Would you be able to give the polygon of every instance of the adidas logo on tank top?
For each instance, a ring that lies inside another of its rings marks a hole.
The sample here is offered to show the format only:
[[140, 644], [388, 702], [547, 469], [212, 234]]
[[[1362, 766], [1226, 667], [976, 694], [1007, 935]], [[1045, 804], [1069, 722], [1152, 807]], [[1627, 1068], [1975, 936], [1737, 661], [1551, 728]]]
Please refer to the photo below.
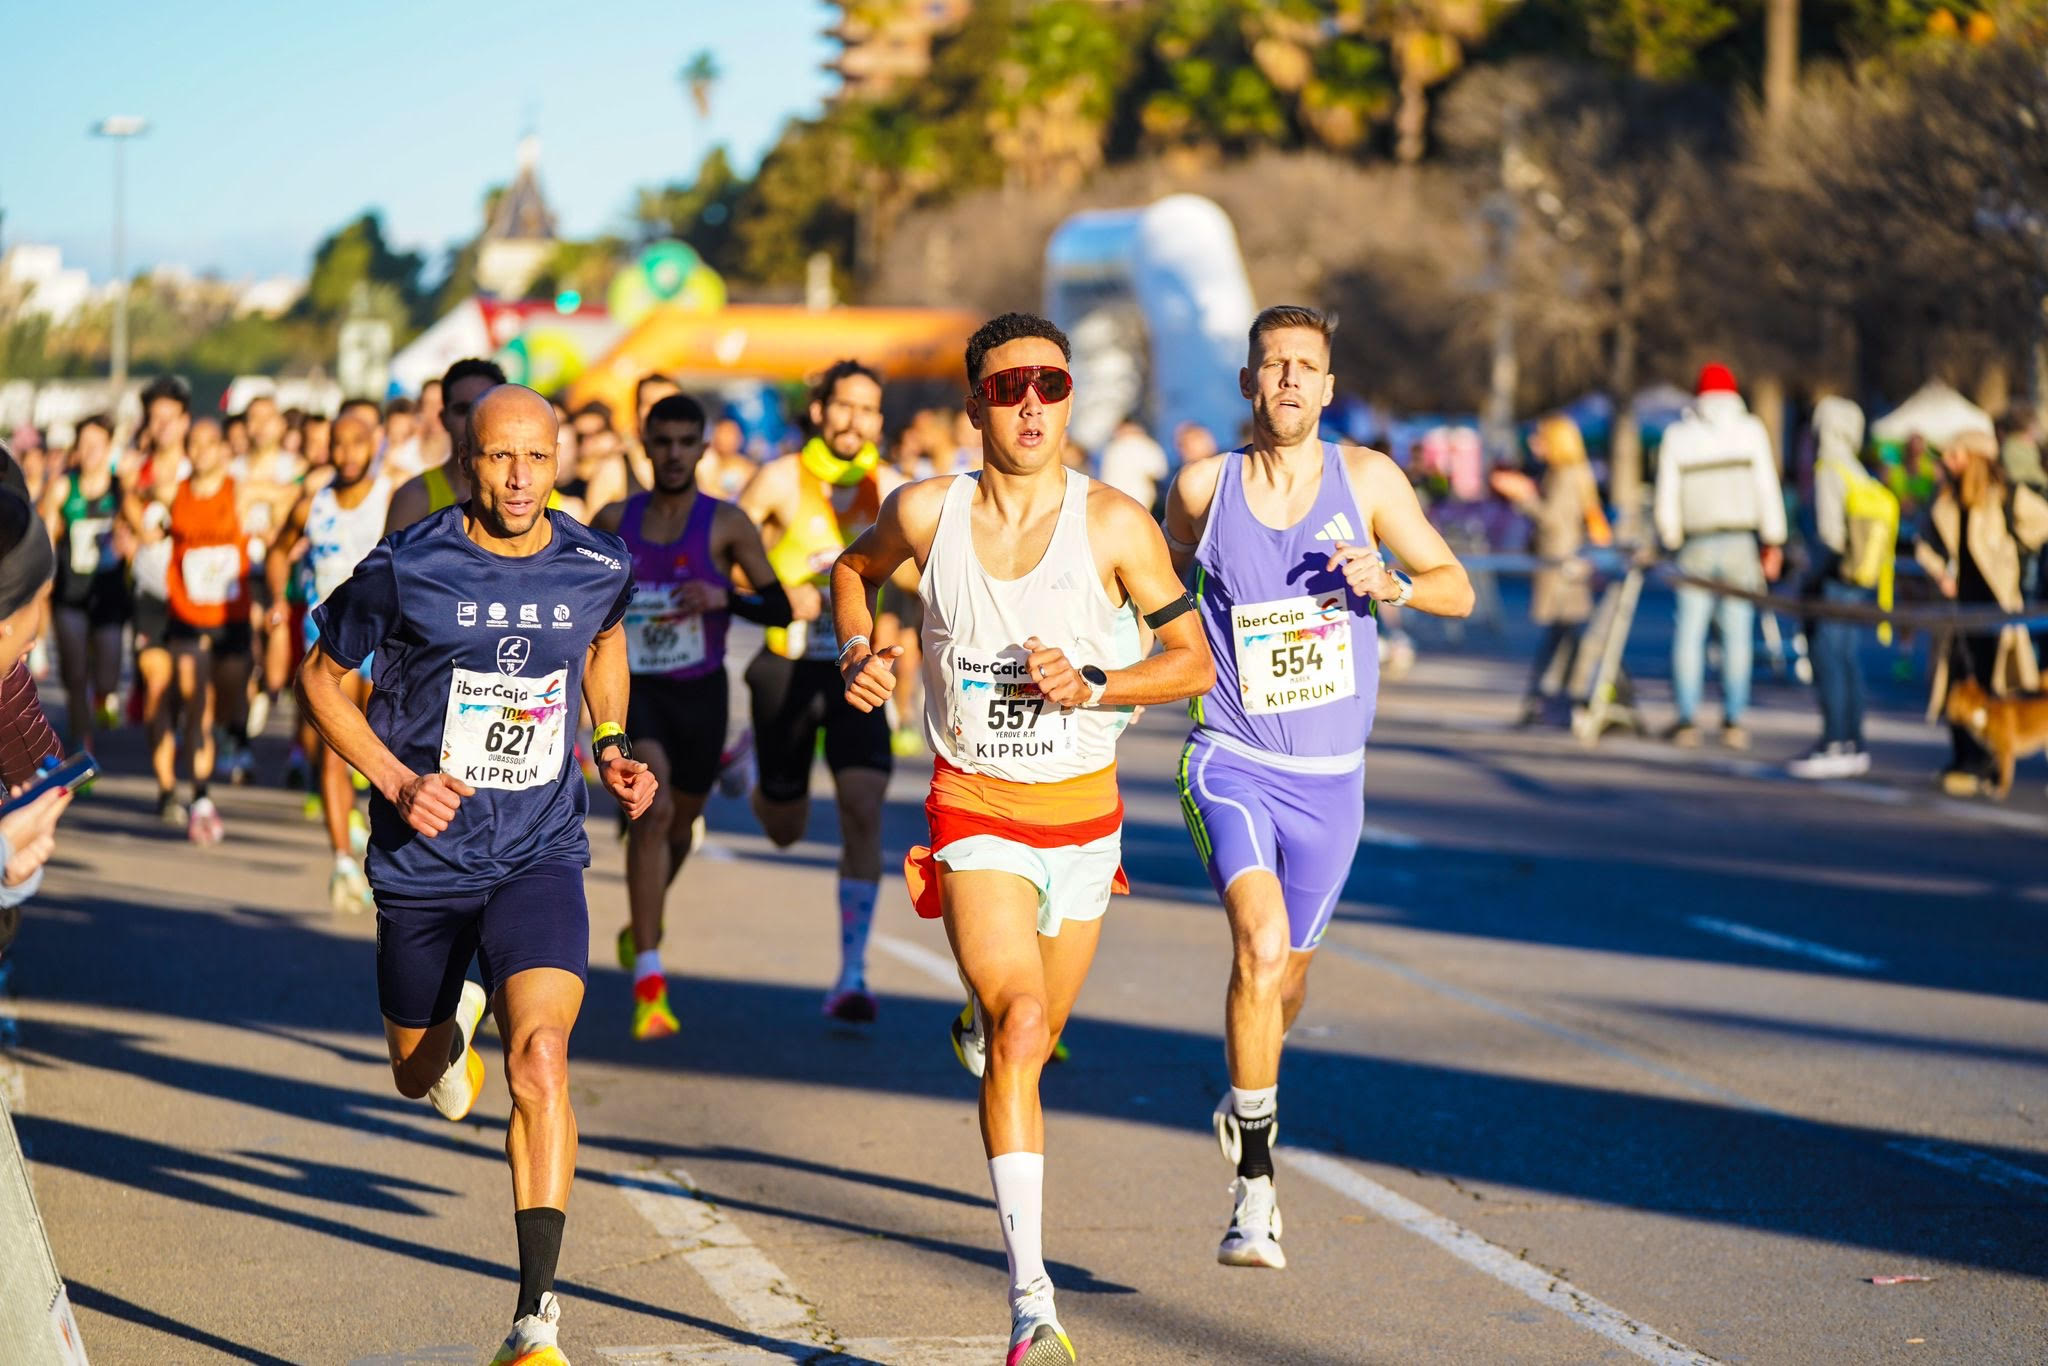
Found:
[[1347, 515], [1340, 511], [1327, 522], [1314, 538], [1319, 541], [1348, 541], [1357, 539]]

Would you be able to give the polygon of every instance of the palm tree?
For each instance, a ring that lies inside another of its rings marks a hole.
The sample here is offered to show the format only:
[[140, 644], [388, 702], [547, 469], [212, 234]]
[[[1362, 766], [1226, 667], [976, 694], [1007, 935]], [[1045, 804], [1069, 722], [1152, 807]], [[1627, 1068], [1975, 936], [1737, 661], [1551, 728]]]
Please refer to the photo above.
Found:
[[723, 74], [712, 52], [699, 49], [678, 72], [679, 81], [685, 86], [699, 119], [709, 120], [713, 90]]
[[1522, 0], [1389, 0], [1385, 4], [1366, 0], [1337, 0], [1334, 21], [1338, 31], [1369, 34], [1387, 42], [1396, 77], [1397, 95], [1395, 125], [1397, 161], [1406, 166], [1419, 162], [1426, 151], [1430, 89], [1462, 69], [1467, 45], [1484, 37], [1507, 11], [1519, 5]]

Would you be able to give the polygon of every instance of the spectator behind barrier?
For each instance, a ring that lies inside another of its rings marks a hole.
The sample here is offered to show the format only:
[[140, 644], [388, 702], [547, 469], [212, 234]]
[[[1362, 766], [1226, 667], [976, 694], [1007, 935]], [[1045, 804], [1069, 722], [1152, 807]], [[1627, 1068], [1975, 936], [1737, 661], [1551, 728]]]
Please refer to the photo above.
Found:
[[[1656, 531], [1684, 575], [1758, 593], [1778, 574], [1787, 527], [1775, 453], [1765, 425], [1747, 410], [1730, 369], [1717, 363], [1702, 367], [1693, 404], [1664, 437], [1660, 450], [1654, 501]], [[1682, 586], [1676, 591], [1677, 613], [1672, 652], [1673, 689], [1678, 716], [1667, 737], [1687, 748], [1700, 743], [1697, 715], [1704, 689], [1705, 644], [1710, 621], [1719, 623], [1723, 653], [1724, 745], [1745, 750], [1750, 742], [1741, 722], [1749, 701], [1754, 609], [1747, 599], [1701, 587]]]

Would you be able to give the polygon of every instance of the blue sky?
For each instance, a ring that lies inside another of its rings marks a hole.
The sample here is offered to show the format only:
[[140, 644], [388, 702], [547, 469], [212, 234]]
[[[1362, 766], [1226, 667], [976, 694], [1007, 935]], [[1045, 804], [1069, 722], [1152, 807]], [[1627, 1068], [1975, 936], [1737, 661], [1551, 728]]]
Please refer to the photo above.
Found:
[[[104, 114], [143, 114], [152, 130], [129, 146], [130, 265], [176, 264], [236, 277], [303, 272], [319, 239], [366, 207], [379, 207], [397, 244], [426, 249], [436, 270], [444, 247], [475, 232], [486, 188], [514, 174], [516, 144], [530, 113], [542, 139], [542, 184], [568, 236], [589, 236], [622, 224], [635, 186], [685, 177], [716, 141], [750, 169], [789, 117], [814, 113], [837, 80], [819, 68], [837, 48], [820, 34], [834, 12], [816, 0], [587, 0], [583, 3], [365, 2], [73, 0], [8, 6], [9, 85], [0, 143], [0, 238], [55, 243], [99, 279], [111, 269], [112, 147], [86, 134]], [[692, 52], [708, 47], [724, 70], [708, 125], [699, 121], [675, 75]]]

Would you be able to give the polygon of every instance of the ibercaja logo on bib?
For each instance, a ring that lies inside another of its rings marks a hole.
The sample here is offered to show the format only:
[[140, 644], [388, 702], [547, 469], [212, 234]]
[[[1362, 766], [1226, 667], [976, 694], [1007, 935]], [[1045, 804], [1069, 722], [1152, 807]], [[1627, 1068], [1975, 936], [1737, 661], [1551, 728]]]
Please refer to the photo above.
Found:
[[523, 672], [530, 657], [531, 643], [529, 638], [522, 636], [508, 636], [500, 638], [497, 648], [497, 664], [500, 672], [516, 676]]

